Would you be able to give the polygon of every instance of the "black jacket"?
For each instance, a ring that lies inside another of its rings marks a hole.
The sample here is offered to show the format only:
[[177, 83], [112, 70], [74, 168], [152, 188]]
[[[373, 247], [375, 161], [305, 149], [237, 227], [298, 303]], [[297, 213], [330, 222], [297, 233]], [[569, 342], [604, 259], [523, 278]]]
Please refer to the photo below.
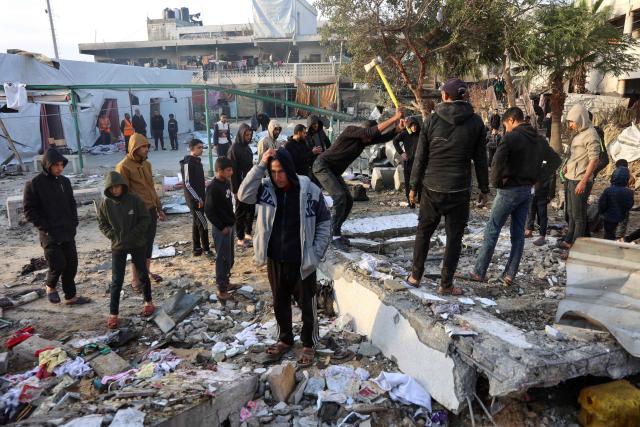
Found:
[[500, 129], [501, 123], [501, 119], [499, 114], [493, 114], [490, 120], [490, 123], [491, 129], [496, 129], [496, 130]]
[[409, 133], [407, 129], [404, 129], [402, 132], [395, 136], [393, 140], [393, 144], [397, 152], [401, 155], [405, 152], [407, 153], [409, 161], [413, 160], [418, 143], [420, 132]]
[[378, 130], [377, 126], [367, 127], [352, 125], [346, 127], [343, 131], [329, 148], [318, 156], [317, 159], [326, 162], [333, 173], [339, 176], [360, 156], [365, 147], [372, 145], [384, 143], [392, 139], [396, 135], [393, 131], [383, 134]]
[[156, 115], [158, 116], [152, 116], [151, 119], [151, 130], [154, 131], [163, 131], [164, 129], [164, 120], [162, 116], [160, 115]]
[[471, 189], [471, 161], [473, 161], [479, 189], [486, 194], [489, 190], [486, 144], [486, 128], [481, 118], [473, 112], [473, 108], [468, 102], [458, 101], [441, 103], [436, 106], [435, 112], [429, 115], [421, 129], [420, 135], [410, 179], [410, 188], [415, 191], [421, 184], [429, 190], [447, 193], [467, 190]]
[[[315, 147], [320, 147], [324, 150], [328, 149], [331, 145], [330, 141], [326, 134], [324, 130], [324, 125], [322, 121], [318, 116], [314, 115], [310, 115], [307, 119], [307, 131], [306, 142], [310, 149], [312, 149]], [[314, 132], [311, 127], [311, 126], [316, 123], [318, 124], [318, 128], [317, 132]]]
[[207, 187], [205, 199], [205, 214], [209, 220], [217, 229], [221, 230], [227, 227], [235, 225], [235, 217], [233, 209], [233, 205], [231, 187], [229, 181], [220, 181], [217, 177], [212, 180], [211, 184]]
[[177, 134], [178, 132], [178, 123], [176, 119], [169, 119], [167, 129], [169, 133], [172, 133]]
[[251, 129], [248, 125], [243, 123], [240, 126], [236, 135], [235, 141], [232, 145], [229, 151], [228, 156], [232, 163], [233, 172], [232, 179], [232, 185], [233, 193], [236, 194], [240, 185], [249, 171], [253, 166], [253, 153], [248, 143], [245, 142], [243, 136], [246, 130]]
[[309, 176], [310, 169], [314, 159], [314, 155], [310, 148], [304, 140], [297, 141], [290, 136], [284, 146], [291, 156], [295, 169], [295, 173], [299, 175]]
[[26, 184], [23, 197], [24, 213], [27, 220], [32, 223], [39, 231], [41, 245], [45, 247], [50, 244], [74, 241], [78, 224], [78, 215], [72, 187], [69, 179], [63, 176], [55, 177], [50, 174], [50, 167], [61, 160], [66, 167], [67, 159], [55, 149], [51, 148], [43, 155], [43, 171]]
[[634, 192], [628, 186], [630, 175], [629, 169], [625, 167], [619, 167], [614, 170], [611, 179], [611, 186], [606, 188], [599, 199], [598, 206], [599, 214], [603, 216], [604, 221], [618, 223], [624, 220], [627, 216], [634, 203]]
[[191, 209], [196, 209], [199, 202], [204, 204], [205, 194], [205, 175], [200, 156], [198, 157], [187, 155], [179, 162], [181, 166], [180, 170], [184, 184], [184, 192], [187, 205]]
[[132, 125], [134, 128], [135, 132], [146, 136], [147, 124], [143, 116], [134, 115], [132, 119]]
[[491, 183], [496, 188], [505, 188], [528, 185], [532, 186], [541, 181], [545, 181], [560, 165], [561, 159], [550, 147], [545, 138], [538, 134], [536, 130], [529, 124], [522, 124], [505, 134], [494, 155], [491, 170]]

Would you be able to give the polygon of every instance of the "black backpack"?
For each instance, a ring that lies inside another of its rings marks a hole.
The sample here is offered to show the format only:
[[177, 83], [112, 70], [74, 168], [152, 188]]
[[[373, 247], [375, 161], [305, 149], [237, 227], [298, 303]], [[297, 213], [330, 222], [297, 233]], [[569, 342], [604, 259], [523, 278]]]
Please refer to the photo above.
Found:
[[609, 156], [606, 148], [604, 144], [604, 131], [600, 127], [596, 126], [595, 129], [598, 134], [600, 138], [601, 151], [599, 157], [598, 162], [595, 169], [593, 174], [594, 178], [605, 168], [606, 168], [609, 163]]

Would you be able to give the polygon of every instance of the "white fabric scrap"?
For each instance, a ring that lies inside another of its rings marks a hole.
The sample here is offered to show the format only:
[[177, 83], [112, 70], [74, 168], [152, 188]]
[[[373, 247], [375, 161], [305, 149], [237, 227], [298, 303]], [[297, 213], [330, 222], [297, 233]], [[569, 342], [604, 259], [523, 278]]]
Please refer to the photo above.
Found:
[[405, 374], [399, 373], [391, 373], [382, 371], [377, 378], [373, 380], [381, 389], [388, 392], [391, 398], [404, 404], [414, 404], [427, 409], [430, 413], [432, 408], [431, 403], [431, 398], [427, 391], [411, 377]]
[[59, 377], [68, 374], [73, 377], [76, 378], [82, 377], [92, 371], [92, 368], [81, 357], [76, 357], [75, 359], [69, 360], [61, 365], [57, 366], [54, 370], [55, 375]]
[[18, 110], [26, 106], [28, 102], [26, 87], [26, 84], [22, 83], [14, 83], [8, 82], [4, 84], [4, 90], [6, 97], [6, 106], [11, 109]]

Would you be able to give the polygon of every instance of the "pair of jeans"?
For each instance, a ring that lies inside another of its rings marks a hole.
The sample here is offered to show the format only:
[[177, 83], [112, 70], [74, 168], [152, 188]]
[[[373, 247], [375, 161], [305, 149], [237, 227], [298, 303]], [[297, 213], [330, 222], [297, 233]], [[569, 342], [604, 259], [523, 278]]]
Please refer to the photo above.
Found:
[[301, 310], [303, 323], [300, 336], [304, 347], [313, 348], [319, 341], [319, 332], [317, 310], [316, 283], [316, 271], [303, 280], [300, 273], [300, 263], [283, 263], [275, 261], [269, 258], [267, 262], [267, 273], [273, 297], [274, 312], [278, 326], [278, 340], [290, 345], [294, 345], [294, 337], [292, 323], [292, 316], [291, 301], [293, 296]]
[[66, 300], [73, 299], [76, 295], [75, 277], [77, 272], [78, 262], [77, 251], [75, 241], [58, 243], [48, 243], [44, 248], [44, 255], [48, 265], [48, 270], [46, 280], [46, 286], [52, 289], [55, 289], [60, 278], [61, 278], [63, 292]]
[[564, 241], [572, 245], [577, 238], [586, 236], [587, 232], [587, 219], [588, 199], [592, 190], [593, 182], [589, 181], [584, 192], [578, 196], [575, 192], [575, 190], [580, 181], [567, 180], [566, 185], [566, 199], [565, 203], [568, 216], [568, 234], [564, 237]]
[[219, 157], [226, 157], [229, 149], [229, 146], [232, 145], [228, 143], [220, 144], [220, 143], [216, 145], [217, 155]]
[[616, 238], [616, 231], [618, 227], [619, 223], [615, 222], [603, 221], [604, 231], [604, 239], [609, 240], [615, 240]]
[[170, 144], [172, 149], [177, 150], [178, 148], [177, 132], [169, 132], [169, 136]]
[[203, 209], [193, 208], [195, 209], [191, 209], [192, 219], [192, 243], [194, 252], [199, 252], [203, 250], [207, 253], [210, 249], [210, 245], [208, 235], [208, 223]]
[[130, 137], [131, 139], [131, 135], [129, 135], [124, 137], [125, 141], [125, 150], [127, 155], [129, 151], [129, 146], [128, 148]]
[[496, 197], [493, 202], [490, 217], [485, 228], [483, 244], [478, 254], [474, 269], [476, 274], [484, 278], [491, 260], [502, 228], [511, 217], [510, 232], [511, 247], [509, 258], [502, 276], [515, 279], [524, 248], [524, 236], [525, 224], [532, 197], [532, 186], [520, 186], [503, 189], [498, 189]]
[[548, 224], [547, 201], [547, 197], [539, 197], [534, 195], [530, 205], [527, 222], [526, 229], [530, 230], [534, 230], [534, 224], [537, 218], [539, 228], [539, 232], [540, 236], [545, 237], [547, 233]]
[[445, 216], [446, 243], [441, 278], [441, 286], [447, 288], [453, 285], [453, 277], [456, 271], [462, 248], [462, 240], [469, 216], [470, 191], [465, 191], [450, 193], [437, 192], [424, 188], [421, 197], [418, 224], [415, 241], [412, 271], [412, 277], [420, 281], [424, 273], [424, 267], [427, 257], [431, 238], [440, 223], [441, 217]]
[[403, 170], [404, 184], [405, 194], [407, 201], [408, 203], [409, 201], [409, 195], [410, 189], [409, 187], [411, 172], [413, 165], [413, 159], [409, 159], [411, 160], [403, 161]]
[[153, 136], [156, 150], [158, 149], [158, 142], [160, 141], [161, 148], [164, 149], [164, 142], [163, 131], [154, 131], [156, 130], [152, 131]]
[[353, 199], [343, 178], [332, 171], [327, 163], [321, 159], [317, 159], [313, 165], [313, 173], [323, 189], [329, 193], [333, 200], [334, 214], [332, 217], [332, 236], [341, 236], [341, 228], [350, 213], [353, 206]]
[[127, 254], [131, 255], [132, 264], [137, 271], [140, 282], [142, 286], [143, 297], [145, 302], [152, 302], [151, 285], [146, 264], [145, 246], [140, 247], [129, 250], [118, 251], [112, 250], [112, 282], [110, 288], [110, 315], [119, 315], [120, 295], [125, 275]]
[[226, 234], [213, 225], [212, 230], [213, 239], [216, 251], [216, 285], [221, 292], [227, 291], [227, 286], [229, 285], [231, 270], [234, 264], [234, 251], [233, 238], [235, 230], [231, 226], [231, 230]]
[[236, 194], [236, 209], [235, 213], [236, 219], [236, 233], [238, 240], [244, 240], [246, 235], [252, 235], [252, 229], [255, 212], [255, 205], [251, 204], [247, 204], [242, 202], [238, 199]]

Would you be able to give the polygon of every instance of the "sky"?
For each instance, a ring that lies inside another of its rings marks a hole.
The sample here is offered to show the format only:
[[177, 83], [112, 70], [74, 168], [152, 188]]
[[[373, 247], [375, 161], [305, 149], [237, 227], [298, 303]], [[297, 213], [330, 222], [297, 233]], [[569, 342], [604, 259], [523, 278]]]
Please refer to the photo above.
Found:
[[[164, 8], [189, 7], [191, 15], [200, 11], [204, 25], [248, 23], [251, 17], [251, 0], [181, 0], [174, 4], [149, 0], [111, 0], [107, 1], [85, 0], [50, 0], [60, 59], [93, 61], [93, 56], [79, 54], [78, 49], [79, 43], [147, 40], [146, 18], [160, 19]], [[20, 49], [44, 54], [54, 58], [54, 52], [48, 16], [46, 12], [47, 6], [46, 0], [3, 0], [5, 13], [0, 14], [0, 26], [4, 35], [0, 38], [0, 53], [6, 53], [7, 49]]]

